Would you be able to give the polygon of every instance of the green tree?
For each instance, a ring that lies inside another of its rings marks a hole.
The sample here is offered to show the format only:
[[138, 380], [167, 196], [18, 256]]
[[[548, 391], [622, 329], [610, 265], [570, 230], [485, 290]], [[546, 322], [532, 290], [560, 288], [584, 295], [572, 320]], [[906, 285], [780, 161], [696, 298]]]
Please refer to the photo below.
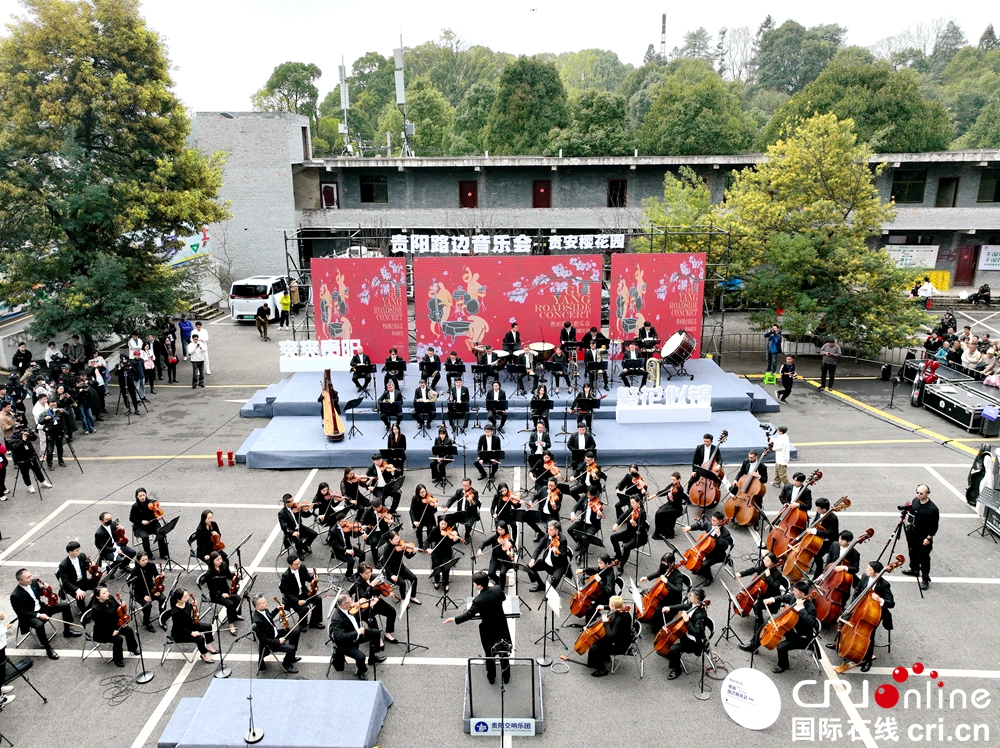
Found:
[[928, 73], [933, 79], [941, 74], [962, 47], [967, 44], [967, 38], [959, 26], [952, 21], [948, 21], [944, 28], [937, 37], [931, 54], [928, 60]]
[[628, 155], [634, 151], [633, 136], [627, 125], [625, 100], [619, 95], [592, 89], [574, 98], [570, 105], [572, 120], [567, 128], [553, 128], [550, 134], [550, 143], [546, 155], [557, 155], [561, 149], [564, 156], [581, 156]]
[[464, 41], [449, 29], [444, 29], [437, 42], [429, 42], [405, 51], [404, 55], [407, 78], [426, 76], [434, 87], [442, 92], [452, 106], [457, 107], [472, 86], [485, 81], [496, 81], [503, 68], [512, 58], [510, 54], [496, 52], [485, 46], [467, 46]]
[[[703, 179], [688, 166], [681, 166], [675, 174], [667, 172], [664, 178], [664, 192], [662, 198], [648, 198], [643, 201], [643, 224], [649, 229], [656, 227], [669, 227], [681, 229], [708, 230], [716, 219], [715, 208], [712, 202], [710, 190]], [[725, 244], [716, 237], [694, 233], [668, 233], [661, 238], [657, 237], [653, 246], [656, 251], [679, 252], [706, 252], [709, 264], [720, 261]]]
[[489, 114], [497, 95], [497, 85], [491, 81], [483, 81], [472, 86], [456, 109], [455, 115], [454, 132], [451, 149], [452, 155], [465, 155], [482, 154], [484, 150], [484, 131]]
[[979, 116], [969, 129], [959, 138], [954, 142], [954, 147], [962, 149], [993, 148], [1000, 148], [1000, 98], [996, 98], [983, 108]]
[[653, 44], [649, 44], [643, 59], [643, 63], [647, 64], [659, 58]]
[[627, 104], [628, 121], [631, 129], [636, 130], [640, 127], [645, 117], [658, 95], [660, 87], [669, 75], [669, 67], [656, 63], [645, 66], [637, 71], [631, 72], [621, 87], [621, 94], [626, 98]]
[[639, 148], [643, 153], [661, 155], [727, 154], [745, 152], [753, 142], [756, 132], [756, 125], [753, 119], [742, 107], [743, 87], [739, 82], [725, 83], [705, 60], [680, 60], [675, 70], [661, 86], [656, 99], [643, 121], [638, 133]]
[[308, 117], [315, 124], [317, 117], [318, 90], [314, 82], [323, 74], [317, 65], [298, 62], [285, 62], [275, 68], [264, 87], [251, 96], [252, 105], [256, 111], [280, 111], [297, 113]]
[[883, 167], [870, 168], [871, 148], [857, 142], [852, 121], [839, 121], [834, 114], [821, 114], [804, 121], [787, 139], [769, 147], [767, 161], [736, 175], [724, 209], [719, 209], [720, 219], [727, 222], [736, 235], [735, 270], [747, 279], [743, 289], [747, 299], [766, 308], [751, 317], [761, 328], [773, 320], [773, 309], [784, 308], [783, 327], [793, 334], [821, 333], [872, 351], [907, 344], [923, 317], [904, 296], [911, 274], [896, 267], [883, 249], [869, 249], [868, 238], [881, 235], [883, 225], [895, 215], [891, 205], [881, 202], [873, 179]]
[[940, 85], [934, 89], [938, 98], [949, 110], [954, 119], [956, 132], [960, 136], [975, 122], [989, 101], [1000, 95], [1000, 48], [986, 51], [975, 47], [968, 46], [961, 49], [952, 59], [940, 75]]
[[685, 33], [683, 38], [684, 42], [679, 51], [679, 56], [698, 59], [711, 60], [713, 56], [711, 47], [712, 37], [703, 26], [695, 30]]
[[876, 61], [868, 51], [857, 48], [849, 48], [841, 51], [816, 79], [794, 95], [781, 107], [761, 134], [761, 142], [768, 144], [775, 142], [786, 133], [790, 125], [804, 120], [816, 113], [832, 113], [842, 120], [850, 119], [854, 122], [859, 140], [882, 152], [914, 152], [945, 149], [951, 138], [951, 127], [948, 114], [941, 104], [924, 99], [920, 94], [918, 75], [912, 70], [895, 70], [884, 60]]
[[229, 214], [216, 200], [221, 183], [221, 156], [209, 157], [185, 146], [190, 122], [174, 94], [162, 42], [138, 14], [138, 0], [24, 0], [28, 15], [15, 21], [0, 46], [0, 157], [0, 295], [11, 304], [25, 303], [36, 316], [30, 331], [42, 339], [70, 330], [93, 340], [147, 326], [155, 315], [185, 309], [184, 294], [194, 288], [193, 272], [168, 268], [164, 261], [172, 243], [167, 237], [189, 235]]
[[998, 47], [999, 43], [992, 24], [989, 24], [982, 34], [978, 43], [978, 49], [985, 51], [989, 51]]
[[554, 127], [565, 127], [568, 121], [567, 94], [554, 64], [527, 57], [521, 57], [505, 67], [499, 79], [497, 95], [488, 118], [484, 138], [485, 149], [499, 155], [532, 155], [542, 153], [548, 143], [548, 133]]
[[606, 91], [614, 91], [622, 82], [632, 67], [621, 62], [615, 52], [597, 49], [587, 49], [567, 54], [561, 61], [560, 76], [568, 92], [578, 92], [594, 88]]
[[[425, 157], [442, 156], [448, 153], [454, 118], [454, 110], [441, 92], [436, 89], [427, 77], [419, 77], [410, 81], [406, 89], [407, 107], [407, 115], [414, 127], [414, 135], [409, 140], [413, 152], [418, 156]], [[386, 132], [391, 133], [395, 146], [401, 147], [401, 135], [403, 124], [402, 113], [397, 105], [389, 104], [378, 121], [378, 133], [383, 139]]]
[[822, 25], [807, 29], [796, 22], [789, 19], [779, 27], [765, 30], [761, 33], [756, 63], [758, 84], [764, 87], [794, 93], [816, 78], [842, 45], [847, 30], [836, 25]]

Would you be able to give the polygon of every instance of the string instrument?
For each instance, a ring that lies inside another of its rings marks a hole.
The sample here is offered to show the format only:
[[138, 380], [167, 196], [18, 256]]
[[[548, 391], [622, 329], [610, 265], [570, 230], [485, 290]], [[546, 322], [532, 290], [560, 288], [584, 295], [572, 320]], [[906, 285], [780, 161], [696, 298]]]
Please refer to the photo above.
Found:
[[313, 503], [303, 502], [292, 502], [290, 505], [290, 509], [297, 511], [308, 511], [312, 509], [314, 505]]
[[398, 472], [398, 468], [386, 461], [384, 459], [379, 467], [381, 471], [391, 474]]
[[59, 603], [58, 596], [50, 585], [46, 585], [41, 582], [41, 580], [37, 580], [42, 594], [46, 599], [46, 604], [50, 607], [56, 607]]
[[499, 538], [499, 545], [511, 561], [516, 561], [516, 553], [514, 549], [514, 544], [509, 534]]
[[638, 522], [640, 517], [641, 507], [636, 507], [631, 511], [631, 516], [629, 521], [632, 527], [638, 527]]
[[515, 506], [520, 506], [523, 497], [519, 494], [515, 494], [511, 492], [504, 495], [500, 497], [503, 502], [511, 504]]
[[588, 499], [588, 507], [598, 519], [604, 519], [603, 506], [600, 496], [593, 496]]
[[356, 615], [362, 610], [369, 608], [371, 604], [368, 599], [364, 599], [354, 603], [350, 607], [348, 612], [352, 615]]
[[88, 557], [88, 564], [87, 571], [91, 576], [94, 581], [99, 581], [104, 573], [100, 569], [97, 563], [91, 562]]
[[212, 546], [212, 551], [217, 552], [221, 551], [227, 546], [221, 539], [221, 534], [217, 531], [212, 531], [210, 535]]
[[643, 478], [642, 478], [641, 474], [639, 474], [631, 480], [633, 484], [641, 493], [647, 490], [647, 485]]
[[548, 459], [543, 462], [543, 471], [548, 471], [552, 477], [561, 478], [561, 471], [559, 467], [553, 459]]
[[347, 534], [357, 534], [362, 532], [364, 528], [360, 522], [343, 519], [339, 524], [343, 531]]
[[586, 465], [583, 471], [572, 479], [572, 483], [581, 480], [585, 475], [589, 475], [591, 479], [596, 481], [599, 480], [600, 467], [599, 467], [596, 462], [590, 465]]
[[[760, 479], [748, 473], [737, 480], [737, 493], [728, 497], [722, 510], [726, 516], [735, 520], [737, 526], [755, 526], [760, 518], [760, 506], [761, 500], [766, 493], [766, 487]], [[759, 468], [767, 454], [772, 450], [770, 444], [759, 457], [756, 464]]]
[[447, 539], [453, 542], [460, 542], [460, 537], [457, 531], [449, 526], [442, 534], [442, 539]]
[[643, 611], [638, 618], [642, 621], [651, 621], [655, 615], [661, 603], [671, 593], [666, 581], [673, 571], [684, 565], [684, 561], [679, 561], [671, 566], [657, 579], [652, 588], [644, 593], [642, 598], [643, 602]]
[[343, 420], [337, 409], [338, 395], [331, 381], [330, 370], [324, 370], [321, 398], [322, 404], [324, 432], [328, 440], [332, 442], [342, 441], [345, 437], [345, 429]]
[[[805, 531], [788, 547], [789, 552], [783, 568], [783, 574], [793, 583], [802, 578], [810, 567], [815, 557], [820, 551], [824, 541], [818, 534], [806, 533]], [[831, 508], [831, 512], [838, 512], [851, 507], [851, 502], [849, 498], [843, 497]], [[822, 521], [823, 517], [816, 517], [810, 524], [808, 529], [814, 528]]]
[[[742, 585], [742, 579], [738, 580], [743, 587], [736, 597], [732, 607], [734, 613], [739, 616], [744, 617], [748, 616], [767, 589], [768, 585], [767, 575], [768, 569], [766, 569], [752, 577], [749, 583]], [[778, 557], [777, 563], [781, 563], [785, 554]], [[770, 568], [781, 568], [776, 564]]]
[[[127, 605], [123, 601], [120, 593], [116, 593], [115, 597], [116, 597], [118, 603], [117, 608], [117, 613], [118, 619], [117, 628], [120, 629], [129, 623], [131, 618], [129, 614]], [[195, 623], [197, 623], [197, 619], [195, 619]]]
[[284, 605], [280, 602], [279, 598], [275, 596], [273, 599], [278, 603], [277, 609], [280, 622], [283, 629], [289, 629], [289, 624], [285, 610]]
[[619, 562], [616, 558], [612, 563], [603, 570], [591, 576], [584, 586], [572, 595], [570, 602], [570, 610], [571, 614], [577, 617], [584, 617], [588, 616], [593, 605], [601, 591], [601, 585], [603, 577], [603, 572], [610, 568], [617, 566]]
[[319, 579], [316, 567], [312, 568], [312, 577], [310, 581], [309, 592], [309, 596], [311, 597], [315, 596], [318, 592]]
[[[873, 599], [874, 583], [844, 612], [850, 617], [845, 622], [842, 617], [838, 641], [838, 652], [844, 660], [857, 663], [862, 661], [870, 645], [875, 631], [882, 618], [882, 605]], [[875, 577], [875, 582], [903, 564], [905, 560], [904, 555], [898, 555]]]
[[158, 520], [164, 518], [164, 511], [161, 509], [159, 501], [150, 501], [147, 506], [153, 514], [154, 518]]
[[463, 491], [463, 497], [466, 501], [468, 503], [475, 505], [477, 504], [475, 494], [472, 488]]
[[[790, 501], [782, 509], [777, 517], [767, 538], [766, 545], [768, 550], [778, 555], [783, 554], [790, 544], [807, 526], [809, 522], [808, 513], [800, 507], [797, 502]], [[805, 486], [812, 486], [823, 477], [823, 473], [817, 470], [813, 472]]]
[[694, 608], [699, 607], [708, 608], [710, 604], [711, 600], [705, 600], [704, 602], [691, 608], [690, 611], [685, 611], [677, 614], [673, 620], [666, 624], [659, 630], [654, 638], [653, 646], [655, 651], [662, 656], [667, 656], [671, 647], [675, 643], [683, 636], [687, 634], [687, 620], [685, 620], [683, 613], [688, 612], [693, 614]]
[[355, 484], [368, 482], [371, 479], [367, 476], [362, 475], [360, 476], [356, 474], [352, 478], [346, 479], [346, 482]]
[[[763, 626], [759, 635], [759, 641], [760, 645], [770, 650], [774, 650], [780, 643], [783, 637], [796, 626], [799, 620], [799, 612], [796, 608], [798, 600], [783, 609]], [[817, 594], [815, 589], [811, 589], [803, 600], [815, 599]]]
[[[836, 571], [836, 567], [841, 564], [841, 560], [830, 563], [821, 575], [814, 582], [819, 594], [815, 602], [816, 606], [817, 618], [824, 624], [830, 624], [839, 617], [852, 591], [853, 577], [846, 571]], [[853, 539], [846, 550], [845, 555], [857, 545], [866, 541], [874, 535], [874, 529], [868, 528], [864, 533]]]
[[192, 621], [195, 626], [199, 625], [200, 622], [197, 608], [197, 604], [193, 598], [190, 601]]
[[393, 595], [393, 587], [390, 581], [381, 580], [383, 581], [377, 581], [371, 585], [371, 588], [376, 591], [384, 597], [387, 597]]
[[557, 510], [560, 493], [558, 489], [553, 489], [548, 491], [547, 498], [550, 508], [553, 512]]
[[702, 463], [701, 467], [717, 476], [718, 482], [703, 475], [696, 480], [689, 492], [689, 499], [691, 504], [702, 507], [712, 506], [718, 502], [721, 497], [719, 483], [725, 474], [716, 456], [721, 455], [721, 447], [728, 437], [728, 431], [724, 429], [720, 435], [717, 447], [711, 451], [710, 457]]
[[114, 523], [113, 536], [116, 544], [121, 545], [126, 545], [129, 541], [124, 529], [119, 523], [119, 521], [115, 518]]
[[392, 515], [391, 511], [387, 508], [383, 506], [376, 509], [375, 511], [376, 515], [379, 520], [384, 521], [391, 524], [392, 519]]
[[[597, 620], [584, 628], [574, 645], [574, 651], [578, 654], [582, 655], [588, 652], [595, 642], [607, 636], [608, 630], [606, 623], [602, 617], [598, 616]], [[624, 606], [616, 612], [625, 613], [630, 612], [630, 606]]]
[[421, 502], [425, 504], [432, 507], [439, 508], [440, 504], [438, 499], [429, 494], [421, 498]]
[[162, 565], [160, 565], [158, 574], [154, 577], [153, 586], [150, 592], [152, 598], [163, 593], [165, 589], [165, 574], [162, 569]]
[[552, 537], [548, 545], [549, 550], [551, 550], [554, 555], [561, 555], [560, 547], [561, 543], [558, 534]]
[[[684, 564], [687, 569], [696, 573], [702, 569], [706, 558], [716, 547], [717, 537], [706, 531], [700, 539], [689, 549], [684, 552]], [[719, 527], [726, 525], [730, 521], [727, 517]]]
[[404, 553], [408, 553], [412, 554], [417, 552], [418, 548], [416, 544], [407, 542], [401, 540], [395, 547], [395, 551]]

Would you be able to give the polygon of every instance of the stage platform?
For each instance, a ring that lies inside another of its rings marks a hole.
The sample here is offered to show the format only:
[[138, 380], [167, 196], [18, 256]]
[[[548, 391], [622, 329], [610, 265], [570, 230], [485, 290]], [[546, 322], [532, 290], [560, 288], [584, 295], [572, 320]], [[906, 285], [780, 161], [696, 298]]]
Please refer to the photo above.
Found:
[[[378, 744], [378, 737], [387, 711], [394, 700], [379, 681], [273, 680], [253, 680], [253, 704], [256, 728], [264, 730], [264, 738], [260, 745], [272, 748], [372, 748]], [[158, 741], [158, 748], [246, 748], [244, 737], [248, 727], [248, 703], [249, 679], [212, 679], [204, 698], [183, 698]], [[302, 720], [303, 705], [320, 705], [309, 710], [310, 719]]]
[[[661, 385], [707, 384], [713, 387], [712, 408], [714, 412], [743, 411], [758, 413], [776, 412], [780, 410], [778, 403], [758, 385], [721, 369], [712, 359], [698, 359], [687, 362], [687, 369], [694, 377], [693, 381], [687, 378], [661, 379]], [[322, 416], [319, 401], [321, 375], [310, 372], [300, 372], [285, 378], [254, 394], [240, 410], [241, 418], [269, 418], [283, 416]], [[515, 396], [516, 382], [509, 382], [501, 374], [501, 385], [508, 397], [510, 419], [524, 421], [530, 397]], [[343, 404], [357, 396], [349, 372], [331, 372], [331, 378]], [[406, 411], [412, 404], [412, 398], [419, 382], [419, 369], [410, 363], [402, 387]], [[621, 381], [616, 381], [596, 412], [594, 418], [613, 419], [615, 414], [616, 391]], [[355, 411], [356, 421], [378, 421], [374, 398], [366, 398]], [[561, 395], [549, 395], [553, 401], [553, 415], [570, 406], [573, 399], [563, 386]], [[384, 374], [377, 372], [377, 394], [381, 394]], [[477, 406], [485, 413], [484, 399], [480, 397], [469, 406]], [[437, 406], [439, 417], [447, 399], [443, 396]], [[443, 374], [438, 386], [439, 391], [446, 388]], [[471, 384], [471, 372], [465, 374], [466, 385]]]

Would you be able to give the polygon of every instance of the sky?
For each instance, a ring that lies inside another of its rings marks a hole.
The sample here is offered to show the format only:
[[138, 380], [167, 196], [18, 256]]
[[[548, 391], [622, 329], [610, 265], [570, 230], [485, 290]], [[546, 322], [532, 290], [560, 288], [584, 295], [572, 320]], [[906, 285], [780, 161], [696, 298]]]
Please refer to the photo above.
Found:
[[[780, 24], [790, 18], [806, 26], [833, 23], [849, 28], [847, 43], [866, 46], [919, 22], [929, 22], [943, 15], [941, 3], [917, 0], [900, 4], [843, 0], [834, 4], [781, 1], [754, 3], [719, 0], [709, 3], [676, 3], [630, 0], [622, 6], [564, 0], [512, 0], [507, 3], [436, 0], [432, 2], [313, 0], [143, 0], [140, 8], [149, 25], [165, 40], [178, 96], [191, 111], [249, 111], [251, 94], [263, 86], [275, 66], [286, 61], [314, 63], [324, 71], [318, 83], [321, 98], [337, 84], [337, 67], [343, 57], [347, 65], [366, 52], [377, 51], [389, 57], [401, 41], [411, 47], [439, 37], [442, 28], [449, 28], [466, 42], [516, 54], [555, 53], [591, 48], [613, 49], [625, 63], [640, 64], [649, 43], [659, 48], [662, 13], [667, 12], [667, 50], [680, 45], [684, 32], [704, 26], [714, 35], [721, 27], [758, 26], [768, 13]], [[951, 5], [949, 19], [958, 23], [974, 44], [991, 21], [1000, 26], [1000, 11], [990, 13], [991, 2]], [[0, 21], [25, 12], [17, 0], [0, 0]]]

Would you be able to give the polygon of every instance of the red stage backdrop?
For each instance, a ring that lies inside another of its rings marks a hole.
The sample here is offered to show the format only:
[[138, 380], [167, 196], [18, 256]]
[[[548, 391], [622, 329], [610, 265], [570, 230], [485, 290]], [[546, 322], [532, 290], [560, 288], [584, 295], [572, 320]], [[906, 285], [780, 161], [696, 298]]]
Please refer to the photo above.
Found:
[[404, 259], [376, 258], [318, 258], [311, 261], [312, 289], [317, 340], [332, 339], [360, 339], [373, 361], [382, 361], [388, 354], [388, 349], [396, 346], [405, 360], [408, 356], [406, 275]]
[[600, 322], [602, 255], [560, 256], [417, 257], [414, 261], [414, 289], [416, 313], [417, 353], [419, 357], [432, 345], [445, 355], [455, 349], [464, 359], [474, 344], [487, 343], [498, 349], [513, 320], [518, 322], [522, 341], [558, 343], [560, 330], [566, 320], [572, 321], [579, 334]]
[[645, 321], [652, 322], [663, 344], [675, 332], [684, 329], [698, 341], [693, 357], [699, 357], [702, 329], [705, 264], [705, 253], [670, 253], [666, 254], [616, 254], [612, 256], [610, 327], [610, 338], [624, 340], [634, 337]]

